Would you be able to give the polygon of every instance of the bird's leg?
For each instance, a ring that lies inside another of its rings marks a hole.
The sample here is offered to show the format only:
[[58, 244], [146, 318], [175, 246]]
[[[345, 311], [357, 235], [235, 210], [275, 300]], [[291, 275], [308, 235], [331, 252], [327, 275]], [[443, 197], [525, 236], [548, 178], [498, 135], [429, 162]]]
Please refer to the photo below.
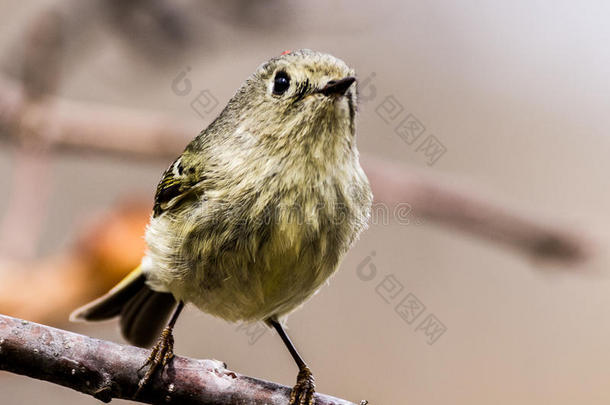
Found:
[[290, 399], [289, 405], [314, 405], [315, 400], [314, 396], [315, 390], [314, 378], [309, 368], [299, 354], [281, 325], [277, 320], [269, 318], [266, 322], [274, 328], [280, 336], [299, 368], [296, 384], [292, 389]]
[[141, 370], [148, 366], [146, 373], [140, 380], [138, 384], [138, 388], [133, 398], [137, 398], [140, 393], [161, 365], [161, 371], [174, 356], [173, 349], [174, 344], [173, 329], [179, 315], [184, 307], [184, 303], [181, 300], [173, 313], [167, 325], [162, 332], [159, 339], [151, 351], [149, 356], [144, 364], [140, 369]]

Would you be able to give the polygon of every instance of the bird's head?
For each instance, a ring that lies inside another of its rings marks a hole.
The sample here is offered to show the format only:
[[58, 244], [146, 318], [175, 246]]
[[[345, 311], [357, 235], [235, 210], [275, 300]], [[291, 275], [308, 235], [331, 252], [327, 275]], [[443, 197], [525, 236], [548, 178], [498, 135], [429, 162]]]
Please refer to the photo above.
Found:
[[350, 143], [354, 133], [354, 122], [357, 102], [355, 73], [345, 62], [331, 55], [304, 49], [284, 53], [261, 65], [249, 79], [245, 82], [229, 104], [233, 119], [239, 122], [243, 130], [260, 137], [291, 142], [300, 141], [307, 143], [314, 139], [326, 143], [334, 140], [328, 138], [349, 138], [344, 140]]

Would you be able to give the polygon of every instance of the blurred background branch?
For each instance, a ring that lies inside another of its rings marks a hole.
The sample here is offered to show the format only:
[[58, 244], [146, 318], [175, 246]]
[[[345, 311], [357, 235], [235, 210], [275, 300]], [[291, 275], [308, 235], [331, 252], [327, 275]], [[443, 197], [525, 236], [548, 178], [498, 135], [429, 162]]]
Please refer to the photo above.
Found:
[[[400, 203], [409, 203], [418, 217], [465, 231], [484, 239], [506, 244], [534, 257], [574, 263], [586, 259], [590, 253], [588, 241], [578, 234], [555, 227], [546, 226], [527, 216], [484, 198], [474, 189], [460, 189], [456, 186], [448, 186], [450, 182], [431, 173], [424, 173], [400, 164], [396, 164], [364, 155], [363, 166], [372, 184], [376, 202], [393, 206]], [[50, 115], [47, 111], [39, 114], [48, 117], [47, 126], [54, 128], [53, 147], [58, 150], [120, 154], [132, 157], [167, 160], [179, 154], [193, 134], [172, 124], [170, 118], [153, 113], [56, 99], [53, 104], [62, 106], [71, 113]], [[0, 104], [5, 106], [8, 111], [20, 109], [15, 105], [21, 96], [14, 93], [18, 87], [0, 83]], [[4, 125], [10, 125], [14, 123], [10, 116], [4, 115]]]
[[376, 201], [394, 204], [401, 202], [409, 202], [412, 206], [415, 216], [474, 235], [482, 239], [508, 246], [536, 260], [559, 262], [567, 265], [576, 264], [590, 258], [592, 253], [592, 246], [585, 236], [575, 230], [564, 229], [560, 226], [546, 224], [530, 215], [522, 213], [507, 203], [499, 203], [471, 187], [456, 185], [456, 181], [409, 168], [376, 158], [364, 157], [363, 164], [372, 186]]

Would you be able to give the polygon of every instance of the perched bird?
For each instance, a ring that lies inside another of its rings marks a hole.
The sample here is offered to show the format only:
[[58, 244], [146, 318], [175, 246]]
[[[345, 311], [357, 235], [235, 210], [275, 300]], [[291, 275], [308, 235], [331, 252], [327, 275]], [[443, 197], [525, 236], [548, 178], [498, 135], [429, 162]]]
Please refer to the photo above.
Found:
[[193, 140], [165, 172], [156, 192], [153, 212], [145, 234], [148, 249], [140, 266], [108, 293], [72, 313], [72, 320], [97, 321], [119, 316], [123, 336], [133, 344], [148, 347], [166, 324], [145, 365], [149, 368], [139, 384], [142, 390], [157, 369], [173, 357], [173, 327], [185, 303], [191, 303], [201, 310], [229, 321], [264, 321], [278, 332], [299, 367], [297, 382], [291, 393], [290, 404], [314, 404], [314, 380], [310, 370], [290, 341], [282, 326], [283, 318], [313, 295], [336, 270], [343, 256], [366, 226], [369, 218], [372, 196], [368, 181], [360, 165], [355, 139], [355, 122], [357, 98], [355, 72], [342, 61], [330, 55], [309, 50], [286, 52], [264, 63], [244, 83], [217, 118]]

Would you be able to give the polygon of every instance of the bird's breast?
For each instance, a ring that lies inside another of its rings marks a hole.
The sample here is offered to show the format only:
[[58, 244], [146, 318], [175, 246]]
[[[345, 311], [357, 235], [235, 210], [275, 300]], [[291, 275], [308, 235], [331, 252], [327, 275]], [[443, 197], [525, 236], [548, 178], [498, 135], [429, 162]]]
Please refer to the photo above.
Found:
[[314, 293], [336, 269], [341, 258], [365, 224], [368, 214], [367, 201], [361, 201], [355, 197], [354, 188], [367, 188], [368, 184], [352, 170], [340, 170], [332, 176], [292, 172], [288, 177], [278, 174], [262, 177], [250, 177], [240, 184], [233, 183], [233, 187], [223, 187], [221, 191], [210, 191], [200, 201], [201, 206], [169, 221], [158, 221], [152, 233], [172, 235], [161, 238], [147, 238], [159, 269], [158, 276], [177, 297], [191, 302], [204, 311], [231, 321], [263, 319], [270, 316], [280, 316], [293, 310]]

